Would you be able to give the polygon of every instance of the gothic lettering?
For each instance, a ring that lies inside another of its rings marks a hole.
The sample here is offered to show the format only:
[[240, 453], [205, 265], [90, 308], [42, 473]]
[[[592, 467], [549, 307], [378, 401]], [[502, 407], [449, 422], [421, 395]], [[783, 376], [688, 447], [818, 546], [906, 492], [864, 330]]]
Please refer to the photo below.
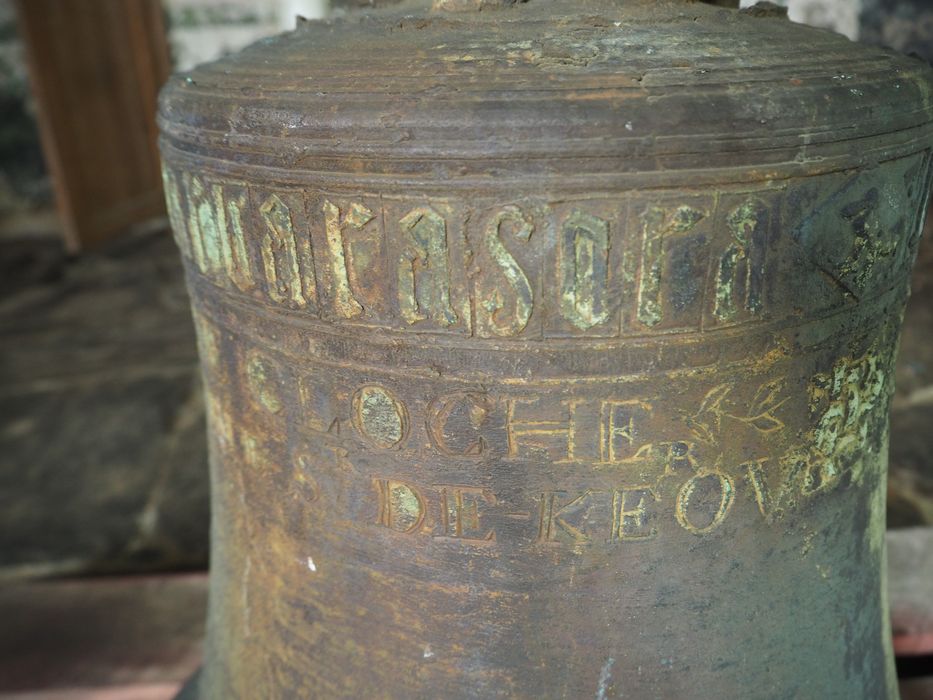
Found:
[[582, 331], [604, 323], [610, 318], [607, 295], [609, 280], [609, 223], [576, 209], [565, 221], [562, 227], [560, 245], [561, 296], [560, 305], [562, 316]]
[[458, 322], [458, 318], [450, 304], [450, 283], [446, 221], [431, 207], [420, 207], [411, 211], [400, 220], [401, 229], [406, 237], [406, 244], [398, 262], [398, 294], [401, 314], [409, 325], [428, 319], [441, 326], [451, 326]]
[[502, 336], [511, 336], [519, 334], [525, 329], [533, 310], [534, 298], [532, 287], [526, 275], [506, 246], [503, 240], [504, 229], [511, 229], [512, 237], [521, 242], [528, 242], [534, 230], [534, 224], [518, 207], [509, 205], [493, 216], [486, 228], [484, 238], [486, 253], [499, 269], [504, 279], [505, 287], [497, 285], [490, 290], [484, 288], [488, 283], [481, 282], [479, 286], [481, 295], [477, 311], [480, 331]]

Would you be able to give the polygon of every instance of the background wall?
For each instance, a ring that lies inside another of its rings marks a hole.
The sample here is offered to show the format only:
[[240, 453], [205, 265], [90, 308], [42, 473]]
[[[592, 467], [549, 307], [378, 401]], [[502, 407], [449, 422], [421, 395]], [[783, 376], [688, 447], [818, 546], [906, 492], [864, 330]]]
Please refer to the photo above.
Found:
[[[52, 206], [52, 192], [43, 160], [35, 120], [34, 105], [29, 92], [23, 46], [18, 36], [13, 0], [0, 0], [0, 226], [21, 232], [33, 222], [22, 222], [23, 215]], [[168, 37], [175, 70], [183, 70], [238, 50], [257, 40], [294, 27], [296, 14], [312, 19], [325, 16], [328, 0], [163, 0]], [[43, 229], [51, 222], [46, 218]]]

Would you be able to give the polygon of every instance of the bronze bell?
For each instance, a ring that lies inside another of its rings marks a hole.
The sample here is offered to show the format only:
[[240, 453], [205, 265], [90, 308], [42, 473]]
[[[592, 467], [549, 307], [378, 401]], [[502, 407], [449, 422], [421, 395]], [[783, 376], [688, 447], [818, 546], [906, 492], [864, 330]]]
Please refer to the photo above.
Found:
[[775, 17], [681, 0], [439, 0], [407, 3], [331, 21], [315, 22], [173, 79], [160, 101], [166, 194], [187, 269], [209, 403], [213, 494], [212, 570], [206, 659], [198, 690], [200, 698], [896, 698], [884, 592], [885, 472], [893, 358], [930, 183], [932, 71], [920, 62]]

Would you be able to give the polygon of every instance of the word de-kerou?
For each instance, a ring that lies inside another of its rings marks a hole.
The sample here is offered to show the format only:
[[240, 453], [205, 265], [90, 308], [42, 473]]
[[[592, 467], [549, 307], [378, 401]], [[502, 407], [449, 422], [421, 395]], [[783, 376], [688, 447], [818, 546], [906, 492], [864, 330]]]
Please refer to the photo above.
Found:
[[895, 698], [896, 692], [882, 589], [887, 418], [898, 329], [930, 184], [931, 74], [920, 62], [771, 17], [685, 1], [533, 0], [523, 3], [439, 0], [430, 5], [412, 2], [327, 22], [315, 22], [172, 80], [160, 103], [166, 194], [175, 234], [187, 267], [209, 404], [213, 490], [212, 582], [205, 666], [196, 691], [203, 698], [613, 698]]

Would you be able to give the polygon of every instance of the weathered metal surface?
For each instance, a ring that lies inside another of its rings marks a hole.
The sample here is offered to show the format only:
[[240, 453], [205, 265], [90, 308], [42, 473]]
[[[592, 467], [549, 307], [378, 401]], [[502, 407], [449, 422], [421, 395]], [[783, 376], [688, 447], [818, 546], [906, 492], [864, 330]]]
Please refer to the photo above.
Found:
[[187, 264], [208, 395], [214, 492], [211, 601], [201, 697], [748, 697], [882, 698], [896, 696], [883, 590], [884, 485], [893, 355], [930, 181], [930, 72], [922, 63], [769, 18], [692, 2], [535, 2], [455, 12], [415, 4], [302, 28], [176, 79], [163, 94], [161, 113], [166, 185], [176, 236]]
[[[912, 295], [905, 314], [904, 329], [896, 369], [897, 392], [892, 406], [888, 512], [888, 527], [933, 526], [933, 432], [928, 428], [933, 422], [933, 235], [933, 219], [928, 218], [912, 280]], [[890, 46], [905, 53], [916, 54], [928, 62], [933, 60], [933, 7], [922, 0], [895, 3], [891, 0], [863, 0], [860, 37], [867, 42]], [[931, 579], [929, 597], [933, 600], [933, 579]]]

